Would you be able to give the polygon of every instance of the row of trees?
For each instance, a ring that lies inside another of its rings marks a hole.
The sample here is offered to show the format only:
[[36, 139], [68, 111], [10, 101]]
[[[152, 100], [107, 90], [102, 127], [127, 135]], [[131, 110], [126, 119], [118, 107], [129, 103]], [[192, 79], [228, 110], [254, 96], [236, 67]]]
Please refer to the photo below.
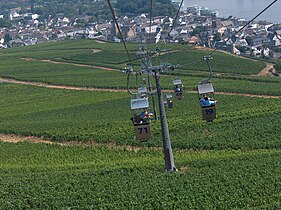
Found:
[[[150, 13], [150, 10], [151, 6], [150, 1], [144, 0], [130, 0], [132, 1], [124, 0], [117, 0], [116, 7], [122, 15], [133, 16], [135, 16], [144, 13]], [[174, 15], [175, 13], [176, 8], [172, 5], [171, 0], [154, 0], [152, 6], [152, 16], [167, 15]]]
[[8, 28], [12, 26], [11, 22], [6, 19], [1, 18], [0, 21], [0, 27]]
[[[93, 21], [101, 21], [112, 18], [107, 3], [107, 1], [103, 0], [43, 0], [15, 0], [12, 4], [8, 4], [8, 0], [0, 1], [0, 14], [7, 14], [11, 8], [21, 8], [20, 13], [25, 13], [30, 12], [34, 13], [39, 14], [41, 19], [45, 19], [49, 18], [49, 15], [53, 16], [59, 13], [62, 13], [69, 18], [73, 18], [81, 16], [91, 16]], [[118, 14], [122, 16], [126, 15], [129, 16], [135, 16], [144, 13], [150, 13], [150, 2], [146, 0], [118, 0], [111, 3], [115, 2], [114, 7], [118, 10]], [[175, 13], [175, 9], [170, 0], [153, 0], [153, 16], [162, 15], [170, 15]]]

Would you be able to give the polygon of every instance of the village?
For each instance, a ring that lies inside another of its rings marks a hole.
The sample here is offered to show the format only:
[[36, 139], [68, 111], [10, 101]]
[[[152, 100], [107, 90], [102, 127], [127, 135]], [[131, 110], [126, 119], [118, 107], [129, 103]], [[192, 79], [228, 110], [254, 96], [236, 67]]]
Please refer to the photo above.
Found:
[[[175, 26], [172, 31], [169, 31], [173, 23], [173, 17], [163, 16], [159, 16], [150, 18], [146, 13], [135, 17], [119, 17], [118, 19], [122, 33], [122, 37], [128, 42], [145, 42], [156, 43], [160, 41], [182, 44], [189, 44], [224, 50], [238, 55], [249, 56], [260, 58], [268, 58], [281, 59], [281, 24], [275, 24], [265, 21], [253, 22], [239, 34], [235, 33], [246, 24], [248, 20], [234, 17], [222, 18], [215, 13], [203, 7], [193, 6], [181, 12]], [[58, 14], [53, 17], [50, 14], [48, 19], [40, 20], [39, 15], [30, 13], [20, 14], [15, 10], [10, 12], [8, 19], [12, 22], [12, 26], [8, 28], [4, 27], [0, 27], [0, 48], [6, 48], [32, 45], [47, 42], [53, 42], [68, 39], [95, 39], [116, 42], [120, 42], [121, 37], [118, 33], [114, 25], [112, 20], [108, 20], [96, 22], [92, 22], [89, 16], [73, 18], [67, 17], [62, 13]], [[0, 15], [0, 19], [5, 19], [4, 15]]]

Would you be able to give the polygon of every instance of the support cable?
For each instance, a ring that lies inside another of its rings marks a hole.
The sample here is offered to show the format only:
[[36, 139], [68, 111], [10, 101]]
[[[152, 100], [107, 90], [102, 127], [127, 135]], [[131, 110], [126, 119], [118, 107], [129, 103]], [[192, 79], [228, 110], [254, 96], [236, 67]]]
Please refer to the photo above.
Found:
[[212, 59], [212, 57], [210, 56], [205, 56], [204, 55], [203, 60], [206, 61], [209, 71], [209, 76], [208, 80], [211, 80], [212, 78], [212, 71], [210, 63], [210, 59]]
[[[110, 0], [107, 0], [110, 10], [112, 14], [113, 21], [116, 26], [122, 42], [124, 47], [130, 63], [131, 67], [127, 72], [128, 73], [127, 80], [127, 90], [130, 94], [135, 95], [138, 93], [133, 93], [130, 89], [129, 85], [130, 83], [130, 77], [133, 70], [133, 66], [131, 57], [130, 56], [129, 52], [124, 39], [122, 34], [121, 31], [120, 27], [117, 21], [117, 19], [115, 15], [114, 10], [111, 4]], [[137, 80], [137, 76], [136, 74], [136, 78]]]
[[[129, 87], [130, 83], [130, 77], [133, 72], [132, 71], [128, 71], [127, 80], [127, 91], [132, 95], [136, 95], [139, 93], [135, 93], [130, 90], [130, 85]], [[136, 77], [136, 82], [137, 80], [137, 74], [135, 75]]]
[[[225, 41], [223, 42], [226, 43], [233, 37], [234, 37], [243, 30], [257, 18], [262, 14], [268, 9], [275, 3], [279, 0], [275, 0], [265, 8], [253, 18], [249, 21], [240, 29], [233, 35], [230, 37]], [[209, 56], [213, 54], [217, 49], [216, 47], [209, 55]]]
[[149, 31], [148, 44], [148, 48], [149, 50], [149, 45], [151, 38], [151, 34], [152, 20], [152, 14], [153, 0], [150, 0], [150, 18]]
[[125, 42], [122, 34], [121, 31], [120, 27], [117, 21], [117, 18], [116, 17], [112, 6], [110, 0], [107, 0], [108, 4], [112, 14], [112, 16], [114, 23], [116, 26], [122, 42], [126, 52], [129, 59], [130, 64], [132, 65], [132, 61], [129, 53]]
[[183, 0], [182, 0], [178, 9], [175, 17], [174, 18], [171, 29], [170, 30], [169, 34], [170, 34], [174, 27], [179, 14], [181, 8], [183, 3]]
[[[172, 26], [170, 29], [169, 34], [168, 32], [168, 37], [172, 31], [173, 30], [177, 19], [181, 8], [184, 0], [181, 0], [181, 2], [176, 14], [173, 21]], [[164, 45], [166, 43], [162, 43], [161, 47], [158, 49], [161, 49]]]

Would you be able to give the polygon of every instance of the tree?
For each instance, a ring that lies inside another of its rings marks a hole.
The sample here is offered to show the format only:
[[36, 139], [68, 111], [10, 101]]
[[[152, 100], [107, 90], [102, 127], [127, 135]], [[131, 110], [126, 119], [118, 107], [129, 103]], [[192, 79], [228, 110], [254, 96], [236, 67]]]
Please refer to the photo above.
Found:
[[236, 46], [236, 47], [240, 52], [245, 54], [247, 50], [247, 48], [243, 46]]
[[221, 40], [221, 34], [217, 32], [218, 33], [215, 33], [213, 38], [215, 42], [216, 41], [217, 42]]
[[[115, 6], [118, 10], [120, 14], [130, 16], [134, 16], [139, 15], [143, 13], [149, 13], [150, 11], [150, 3], [146, 0], [130, 0], [132, 1], [124, 0], [117, 0]], [[163, 15], [174, 15], [176, 9], [175, 8], [172, 4], [170, 0], [156, 0], [153, 5], [153, 14], [154, 16]]]
[[12, 40], [12, 38], [10, 34], [8, 33], [6, 33], [4, 37], [4, 42], [5, 44], [9, 43], [10, 40]]
[[192, 33], [190, 34], [195, 36], [196, 35], [198, 35], [204, 31], [206, 31], [206, 27], [200, 26], [196, 26], [198, 27], [194, 28]]
[[121, 34], [120, 36], [120, 33], [118, 32], [116, 37], [119, 39], [121, 39], [121, 37], [122, 34], [122, 38], [125, 39], [129, 36], [128, 35], [127, 32], [123, 31], [121, 31]]
[[249, 46], [252, 46], [253, 44], [253, 39], [249, 36], [248, 36], [245, 38]]
[[12, 24], [10, 23], [11, 22], [5, 19], [1, 18], [0, 21], [0, 27], [8, 28], [12, 26]]

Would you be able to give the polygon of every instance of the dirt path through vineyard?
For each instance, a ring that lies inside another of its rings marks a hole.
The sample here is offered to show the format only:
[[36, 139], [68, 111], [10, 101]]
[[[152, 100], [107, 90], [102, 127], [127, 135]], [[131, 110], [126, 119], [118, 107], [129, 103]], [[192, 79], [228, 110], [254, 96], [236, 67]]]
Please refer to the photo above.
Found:
[[63, 146], [74, 146], [78, 145], [89, 146], [106, 146], [110, 148], [115, 148], [126, 149], [130, 151], [138, 151], [142, 149], [151, 150], [160, 150], [163, 148], [161, 147], [150, 147], [148, 148], [139, 146], [121, 145], [117, 145], [113, 143], [97, 143], [94, 141], [74, 141], [58, 142], [54, 141], [46, 140], [42, 138], [33, 136], [22, 136], [11, 134], [0, 134], [0, 142], [14, 143], [25, 142], [37, 143], [48, 144], [53, 144]]
[[[31, 58], [21, 58], [22, 60], [33, 61], [38, 61], [47, 63], [60, 64], [65, 65], [69, 65], [83, 67], [87, 67], [96, 69], [100, 69], [110, 71], [116, 71], [121, 72], [121, 70], [112, 68], [104, 67], [100, 66], [96, 66], [84, 64], [80, 64], [67, 62], [61, 62], [50, 60], [43, 60]], [[93, 53], [95, 49], [93, 49], [92, 51]]]
[[268, 75], [272, 75], [272, 73], [276, 72], [276, 69], [274, 68], [274, 64], [270, 63], [267, 63], [266, 67], [260, 72], [259, 71], [258, 76], [262, 76], [261, 77]]
[[[30, 85], [34, 86], [50, 88], [55, 89], [77, 90], [90, 91], [96, 91], [115, 92], [127, 92], [127, 89], [118, 89], [100, 88], [82, 87], [74, 86], [58, 85], [54, 85], [46, 83], [39, 82], [35, 82], [21, 81], [13, 79], [4, 78], [0, 77], [0, 82], [17, 84]], [[261, 95], [250, 94], [244, 93], [224, 92], [216, 92], [217, 95], [234, 95], [248, 97], [267, 98], [281, 98], [281, 96]], [[184, 93], [198, 93], [195, 91], [187, 91]], [[163, 90], [163, 92], [167, 92], [169, 90]]]
[[128, 90], [122, 89], [114, 89], [100, 88], [82, 87], [73, 86], [57, 85], [52, 85], [47, 83], [39, 82], [35, 82], [21, 81], [13, 79], [9, 79], [0, 77], [0, 82], [17, 84], [30, 85], [34, 86], [50, 88], [54, 89], [58, 89], [75, 90], [93, 91], [99, 91], [116, 92], [124, 92]]
[[[76, 145], [106, 145], [110, 147], [120, 147], [136, 151], [141, 149], [141, 147], [125, 146], [118, 146], [111, 143], [109, 144], [98, 144], [92, 141], [90, 142], [79, 142], [75, 141], [65, 142], [56, 142], [48, 140], [44, 140], [43, 138], [31, 136], [21, 136], [10, 134], [0, 134], [0, 141], [5, 142], [12, 142], [14, 143], [27, 141], [29, 142], [38, 143], [55, 144], [63, 146]], [[4, 78], [0, 77], [0, 82], [17, 84], [28, 85], [57, 89], [75, 90], [80, 91], [95, 91], [118, 92], [127, 92], [127, 89], [114, 89], [102, 88], [80, 87], [74, 86], [58, 85], [54, 85], [46, 83], [40, 82], [19, 81], [19, 80]], [[241, 93], [221, 92], [216, 92], [217, 95], [232, 95], [248, 97], [267, 98], [281, 98], [281, 96], [258, 95]], [[81, 64], [65, 63], [48, 60], [39, 60], [39, 61], [58, 64], [65, 64], [77, 66], [82, 66], [94, 68], [99, 68], [105, 70], [116, 71], [120, 70], [108, 68]], [[272, 64], [267, 64], [267, 67], [260, 72], [258, 76], [265, 76], [273, 66]], [[21, 58], [27, 60], [37, 60], [32, 58]], [[188, 91], [185, 93], [198, 93], [195, 91]], [[154, 149], [162, 149], [160, 148], [151, 148]], [[162, 90], [165, 92], [168, 90]]]

